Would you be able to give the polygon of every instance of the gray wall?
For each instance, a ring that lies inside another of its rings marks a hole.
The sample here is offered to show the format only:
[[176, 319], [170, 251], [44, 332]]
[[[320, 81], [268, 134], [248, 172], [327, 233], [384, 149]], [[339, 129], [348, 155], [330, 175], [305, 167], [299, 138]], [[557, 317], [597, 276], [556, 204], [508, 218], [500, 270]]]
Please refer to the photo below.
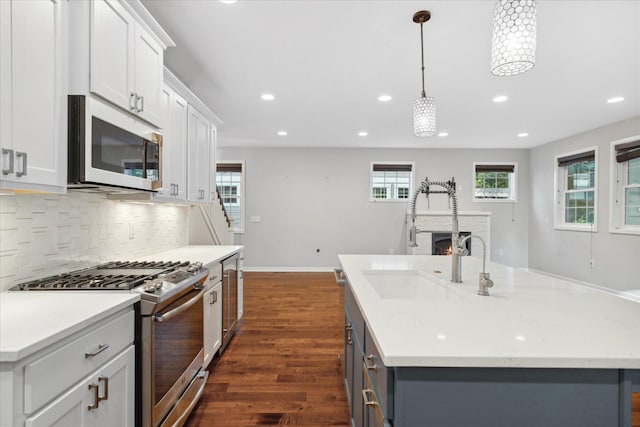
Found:
[[[370, 161], [414, 161], [416, 165], [416, 183], [428, 176], [432, 180], [447, 180], [454, 176], [458, 185], [459, 211], [491, 211], [491, 259], [511, 266], [527, 266], [527, 240], [529, 189], [528, 150], [467, 150], [389, 149], [234, 148], [218, 147], [219, 160], [246, 160], [246, 210], [245, 233], [238, 236], [237, 243], [245, 245], [245, 266], [249, 269], [263, 269], [284, 270], [330, 269], [338, 265], [337, 254], [361, 253], [372, 254], [405, 253], [407, 203], [373, 203], [369, 201]], [[472, 170], [474, 161], [516, 161], [519, 168], [518, 203], [472, 203]], [[448, 210], [446, 195], [432, 195], [431, 210]], [[426, 199], [422, 195], [418, 202], [417, 210], [427, 210]], [[253, 223], [248, 220], [252, 216], [261, 216], [261, 222]]]
[[[534, 148], [530, 152], [531, 209], [529, 227], [529, 267], [535, 269], [588, 282], [609, 288], [624, 291], [640, 288], [640, 236], [615, 234], [609, 232], [610, 142], [634, 135], [640, 135], [640, 116]], [[554, 156], [592, 146], [598, 146], [597, 221], [597, 233], [573, 231], [557, 230], [553, 229], [554, 187]], [[590, 259], [595, 260], [595, 266], [592, 270], [588, 265]]]

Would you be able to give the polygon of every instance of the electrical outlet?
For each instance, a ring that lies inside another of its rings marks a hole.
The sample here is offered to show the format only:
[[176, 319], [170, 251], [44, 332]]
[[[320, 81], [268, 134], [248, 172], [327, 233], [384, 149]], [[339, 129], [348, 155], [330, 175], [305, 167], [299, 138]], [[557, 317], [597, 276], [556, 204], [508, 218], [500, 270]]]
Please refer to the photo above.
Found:
[[595, 266], [595, 260], [591, 259], [592, 260], [589, 260], [588, 264], [589, 268], [593, 269]]

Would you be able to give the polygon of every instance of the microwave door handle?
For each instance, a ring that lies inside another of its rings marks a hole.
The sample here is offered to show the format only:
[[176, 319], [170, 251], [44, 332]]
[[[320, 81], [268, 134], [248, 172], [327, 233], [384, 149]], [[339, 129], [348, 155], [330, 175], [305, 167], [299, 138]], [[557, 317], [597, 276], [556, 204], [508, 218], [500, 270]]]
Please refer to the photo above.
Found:
[[143, 138], [143, 143], [142, 164], [142, 176], [143, 178], [147, 178], [147, 161], [148, 145], [149, 141]]
[[158, 322], [163, 322], [171, 320], [174, 317], [180, 314], [195, 304], [201, 299], [203, 295], [207, 290], [207, 288], [202, 288], [198, 294], [183, 304], [176, 308], [171, 310], [164, 314], [159, 314], [159, 313], [154, 316], [154, 320]]

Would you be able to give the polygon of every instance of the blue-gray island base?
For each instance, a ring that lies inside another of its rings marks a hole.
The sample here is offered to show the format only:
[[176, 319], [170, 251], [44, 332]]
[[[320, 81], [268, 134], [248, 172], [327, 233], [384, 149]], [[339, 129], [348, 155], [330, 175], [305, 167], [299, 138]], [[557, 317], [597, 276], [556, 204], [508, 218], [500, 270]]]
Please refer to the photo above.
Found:
[[417, 427], [427, 426], [446, 427], [466, 426], [485, 427], [632, 427], [632, 392], [640, 392], [640, 370], [634, 369], [472, 367], [385, 367], [347, 280], [345, 288], [345, 308], [344, 379], [352, 426]]

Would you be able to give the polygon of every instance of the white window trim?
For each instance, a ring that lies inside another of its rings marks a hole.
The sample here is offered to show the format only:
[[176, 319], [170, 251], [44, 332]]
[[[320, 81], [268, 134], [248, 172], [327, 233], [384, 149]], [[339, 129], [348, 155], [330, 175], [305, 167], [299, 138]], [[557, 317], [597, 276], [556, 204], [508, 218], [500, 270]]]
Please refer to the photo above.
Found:
[[636, 135], [631, 137], [610, 142], [610, 189], [609, 212], [609, 233], [623, 234], [640, 235], [640, 226], [628, 225], [624, 225], [624, 208], [616, 207], [617, 200], [622, 200], [623, 196], [620, 190], [624, 191], [624, 189], [617, 185], [618, 175], [623, 166], [616, 161], [616, 153], [615, 146], [640, 139], [640, 135]]
[[[559, 230], [597, 232], [598, 215], [598, 178], [599, 174], [598, 153], [598, 146], [592, 146], [583, 148], [569, 152], [559, 154], [554, 156], [554, 227], [552, 228]], [[560, 183], [560, 178], [565, 178], [559, 176], [559, 172], [558, 159], [564, 157], [587, 152], [594, 151], [594, 162], [595, 166], [594, 181], [594, 220], [593, 224], [573, 224], [564, 222], [564, 181]], [[560, 200], [561, 191], [563, 196]]]
[[[242, 172], [241, 171], [240, 194], [236, 195], [240, 198], [241, 201], [240, 206], [240, 230], [233, 230], [234, 234], [245, 234], [245, 220], [246, 198], [246, 194], [245, 175], [246, 177], [245, 160], [219, 160], [215, 163], [230, 164], [241, 164]], [[217, 186], [217, 179], [214, 179], [214, 182]]]
[[[415, 162], [411, 161], [370, 161], [369, 170], [370, 174], [368, 186], [369, 196], [369, 201], [375, 203], [407, 203], [412, 197], [415, 186]], [[411, 178], [409, 184], [409, 197], [406, 199], [379, 199], [373, 198], [372, 186], [373, 180], [373, 168], [374, 164], [379, 165], [383, 165], [387, 164], [392, 165], [411, 165]]]
[[[518, 162], [503, 161], [505, 162], [474, 162], [472, 166], [472, 181], [471, 185], [472, 191], [472, 202], [491, 203], [517, 203], [518, 172]], [[493, 199], [475, 198], [475, 184], [476, 166], [478, 165], [514, 165], [514, 170], [512, 178], [513, 183], [510, 183], [510, 187], [512, 190], [513, 198], [507, 199]]]

